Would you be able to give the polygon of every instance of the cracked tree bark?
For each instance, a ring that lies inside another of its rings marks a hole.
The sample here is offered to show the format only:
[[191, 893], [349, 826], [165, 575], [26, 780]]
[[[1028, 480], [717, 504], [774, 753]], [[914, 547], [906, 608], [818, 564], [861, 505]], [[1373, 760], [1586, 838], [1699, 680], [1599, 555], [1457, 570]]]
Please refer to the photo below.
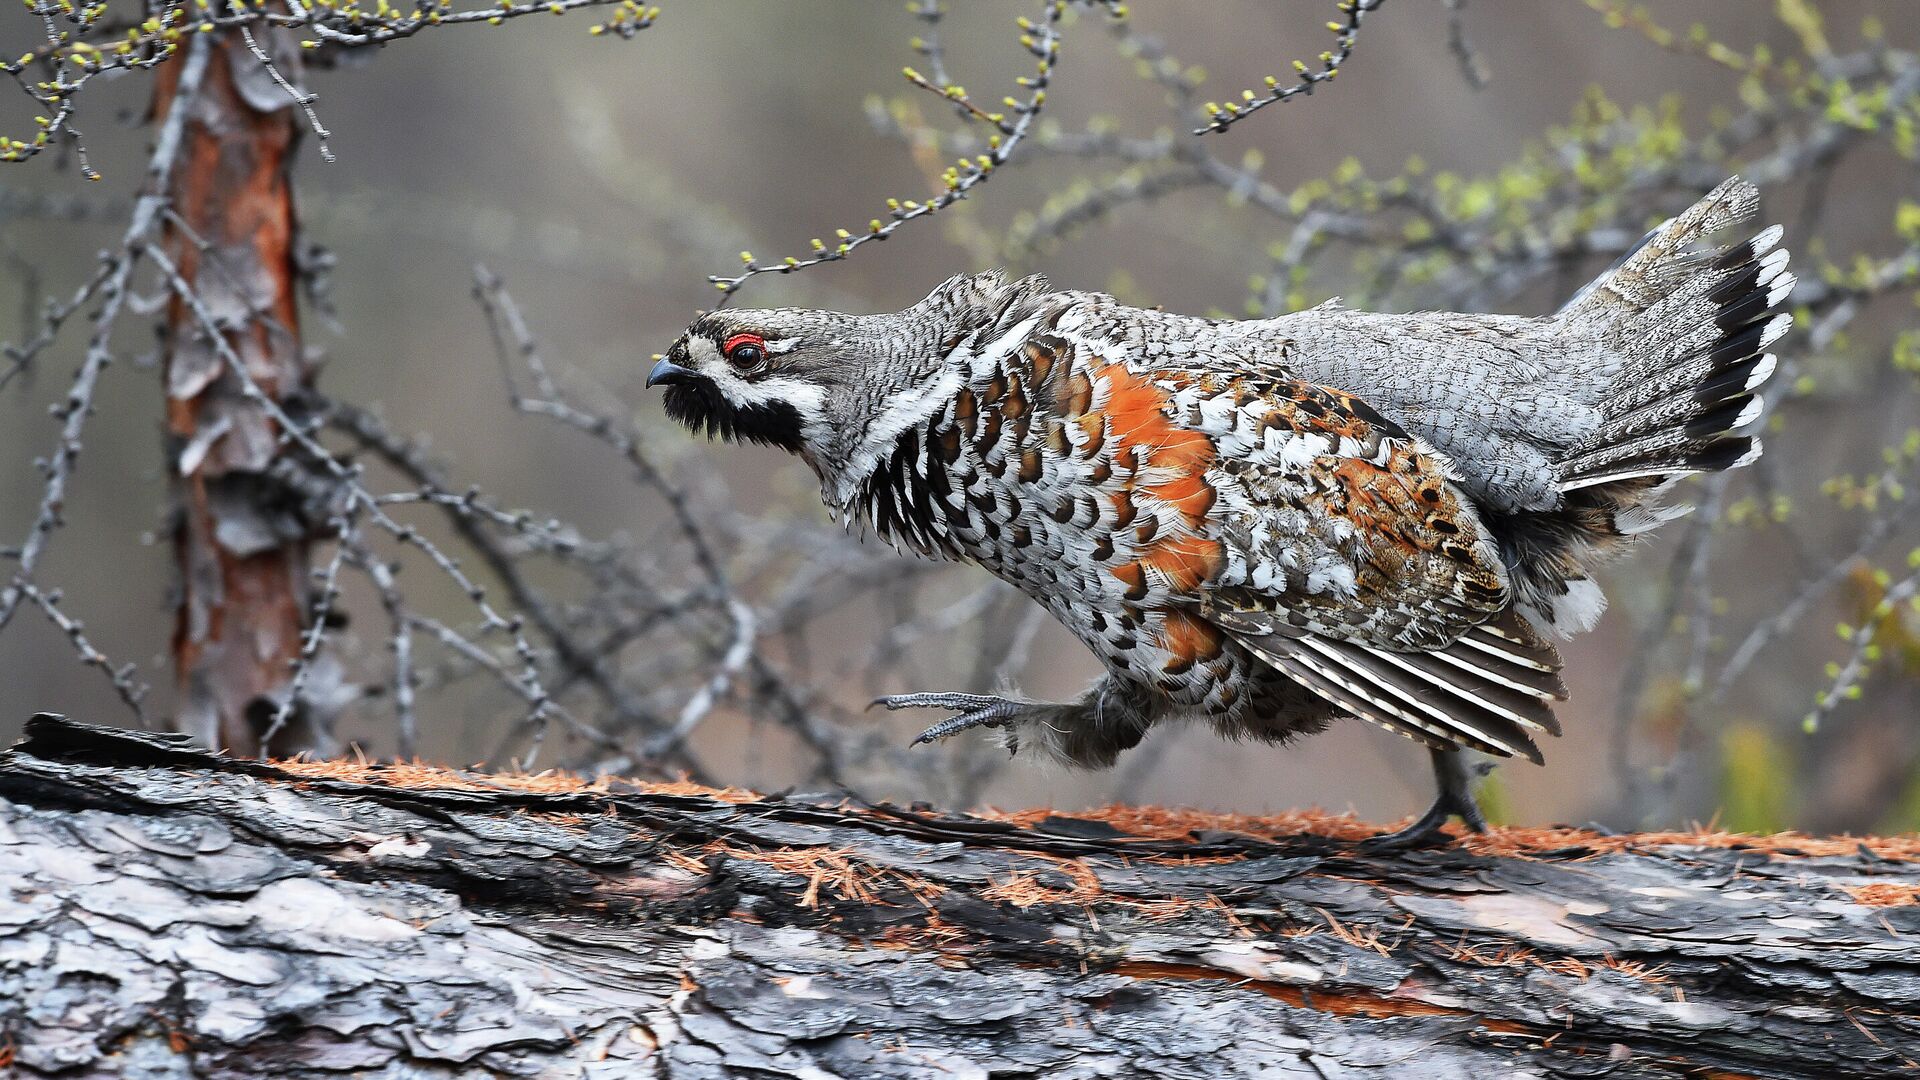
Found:
[[1920, 840], [1831, 841], [1510, 830], [1446, 849], [1377, 857], [1353, 845], [1365, 828], [1339, 818], [1237, 819], [1124, 808], [1083, 816], [956, 817], [816, 799], [550, 777], [496, 778], [402, 766], [262, 762], [215, 757], [174, 736], [114, 731], [40, 716], [0, 767], [0, 1050], [20, 1076], [1059, 1077], [1676, 1076], [1867, 1077], [1912, 1075], [1920, 1053]]

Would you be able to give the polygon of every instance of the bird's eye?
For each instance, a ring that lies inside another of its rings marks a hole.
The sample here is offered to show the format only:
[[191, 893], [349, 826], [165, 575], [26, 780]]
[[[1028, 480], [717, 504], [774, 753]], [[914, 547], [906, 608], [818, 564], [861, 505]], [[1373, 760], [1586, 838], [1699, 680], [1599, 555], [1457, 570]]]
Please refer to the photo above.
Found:
[[723, 352], [730, 364], [741, 370], [751, 369], [764, 362], [768, 355], [764, 339], [758, 335], [743, 333], [729, 337], [723, 347]]

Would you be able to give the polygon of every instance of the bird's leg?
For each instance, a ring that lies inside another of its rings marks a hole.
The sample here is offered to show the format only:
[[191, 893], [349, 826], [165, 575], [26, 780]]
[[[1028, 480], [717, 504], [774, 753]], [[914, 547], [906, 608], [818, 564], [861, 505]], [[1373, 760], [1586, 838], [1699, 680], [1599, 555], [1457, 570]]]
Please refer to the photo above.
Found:
[[951, 710], [959, 714], [928, 728], [917, 736], [910, 745], [917, 745], [943, 739], [975, 727], [1003, 727], [1013, 723], [1022, 712], [1032, 707], [1027, 703], [992, 696], [958, 693], [923, 692], [879, 697], [871, 704], [893, 710], [912, 708], [938, 708]]
[[1449, 819], [1457, 814], [1472, 832], [1486, 832], [1487, 824], [1471, 793], [1472, 770], [1467, 763], [1464, 752], [1453, 749], [1429, 748], [1438, 790], [1437, 798], [1420, 818], [1406, 828], [1369, 839], [1362, 845], [1373, 851], [1401, 851], [1429, 845], [1434, 842]]

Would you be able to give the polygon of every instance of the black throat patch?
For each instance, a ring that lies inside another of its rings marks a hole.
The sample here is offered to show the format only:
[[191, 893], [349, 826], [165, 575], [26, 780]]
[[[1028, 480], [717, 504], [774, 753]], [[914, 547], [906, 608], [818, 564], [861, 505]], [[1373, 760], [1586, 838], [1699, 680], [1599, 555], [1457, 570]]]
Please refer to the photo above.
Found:
[[664, 395], [664, 405], [668, 415], [697, 433], [704, 430], [708, 436], [735, 442], [748, 442], [777, 447], [796, 453], [802, 449], [801, 418], [796, 409], [786, 402], [740, 407], [728, 400], [709, 379], [695, 378], [668, 386]]
[[924, 457], [921, 429], [909, 427], [898, 439], [891, 454], [880, 460], [859, 487], [855, 509], [867, 516], [881, 538], [925, 555], [955, 556], [959, 555], [944, 524], [951, 511], [946, 500], [952, 489], [945, 462]]

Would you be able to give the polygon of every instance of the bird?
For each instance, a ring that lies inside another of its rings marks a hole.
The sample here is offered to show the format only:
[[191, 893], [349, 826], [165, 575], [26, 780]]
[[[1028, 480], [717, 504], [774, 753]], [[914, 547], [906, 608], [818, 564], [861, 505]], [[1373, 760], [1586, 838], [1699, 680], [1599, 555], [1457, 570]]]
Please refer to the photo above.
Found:
[[914, 744], [995, 728], [1008, 749], [1084, 768], [1106, 768], [1159, 724], [1198, 720], [1228, 738], [1284, 743], [1358, 717], [1428, 747], [1438, 795], [1413, 824], [1374, 839], [1386, 850], [1444, 842], [1451, 818], [1484, 832], [1467, 752], [1544, 763], [1536, 736], [1561, 732], [1553, 706], [1567, 697], [1557, 640], [1592, 628], [1606, 605], [1595, 571], [1692, 507], [1666, 499], [1681, 477], [1745, 466], [1760, 454], [1761, 389], [1777, 366], [1771, 348], [1793, 323], [1781, 306], [1795, 284], [1779, 225], [1718, 247], [1714, 239], [1757, 213], [1759, 191], [1734, 176], [1643, 238], [1551, 315], [1372, 313], [1329, 303], [1269, 319], [1235, 320], [1178, 315], [995, 271], [952, 277], [908, 309], [874, 315], [801, 308], [705, 312], [653, 364], [645, 384], [662, 387], [665, 413], [698, 434], [794, 452], [817, 476], [829, 513], [913, 554], [976, 563], [1036, 600], [1093, 652], [1104, 672], [1079, 698], [1059, 703], [953, 691], [886, 695], [876, 706], [947, 710]]

